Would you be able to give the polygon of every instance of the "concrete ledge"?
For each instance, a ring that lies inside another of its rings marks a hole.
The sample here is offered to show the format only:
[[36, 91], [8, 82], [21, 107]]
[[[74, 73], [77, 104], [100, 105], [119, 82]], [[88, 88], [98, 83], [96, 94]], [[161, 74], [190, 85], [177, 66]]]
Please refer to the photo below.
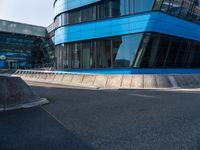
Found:
[[95, 75], [85, 75], [83, 80], [82, 84], [88, 86], [93, 86], [95, 81], [96, 77]]
[[46, 80], [47, 76], [47, 74], [45, 73], [41, 73], [38, 79], [41, 81]]
[[64, 75], [62, 82], [62, 84], [66, 84], [66, 85], [70, 83], [71, 85], [74, 75], [70, 74], [68, 75]]
[[189, 87], [190, 88], [198, 88], [200, 84], [200, 75], [174, 75], [175, 80], [176, 80], [179, 87], [185, 88]]
[[173, 87], [168, 78], [167, 75], [156, 75], [156, 80], [158, 89], [159, 88], [172, 88]]
[[46, 72], [38, 71], [34, 72], [26, 71], [16, 71], [18, 72], [14, 75], [20, 77], [26, 80], [45, 82], [50, 82], [65, 85], [70, 85], [87, 87], [100, 88], [130, 89], [135, 88], [143, 88], [147, 89], [156, 88], [200, 88], [200, 74], [182, 74], [176, 75], [168, 74], [170, 75], [165, 74], [165, 75], [148, 74], [142, 75], [143, 74], [133, 75], [99, 75], [93, 74], [95, 75], [81, 74], [56, 74], [53, 72]]
[[78, 74], [74, 75], [73, 80], [72, 78], [72, 83], [77, 84], [82, 84], [84, 77], [84, 75], [76, 75]]
[[63, 81], [64, 75], [62, 74], [57, 74], [55, 75], [54, 76], [53, 81], [56, 82], [60, 83], [61, 82]]
[[98, 87], [102, 87], [105, 88], [106, 86], [107, 81], [108, 79], [108, 75], [96, 75], [95, 82], [94, 81], [94, 86]]
[[121, 87], [123, 76], [124, 75], [109, 75], [107, 81], [106, 87], [109, 88], [117, 88]]
[[156, 81], [156, 76], [154, 75], [144, 75], [144, 82], [143, 80], [144, 84], [144, 88], [158, 88], [157, 79]]
[[132, 77], [134, 76], [131, 75], [123, 75], [122, 79], [121, 88], [127, 88], [127, 89], [131, 88]]
[[131, 88], [144, 88], [144, 75], [132, 75]]
[[47, 74], [47, 76], [45, 80], [48, 81], [53, 81], [56, 75], [54, 74]]

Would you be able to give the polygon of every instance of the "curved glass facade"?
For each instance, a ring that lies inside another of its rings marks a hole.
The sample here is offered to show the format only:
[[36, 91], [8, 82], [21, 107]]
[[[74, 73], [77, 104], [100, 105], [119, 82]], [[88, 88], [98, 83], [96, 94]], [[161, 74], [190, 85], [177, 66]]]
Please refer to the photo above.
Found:
[[200, 22], [200, 0], [147, 0], [104, 0], [99, 2], [75, 9], [65, 12], [57, 16], [55, 20], [55, 24], [56, 28], [61, 26], [85, 22], [111, 18], [118, 17], [126, 15], [130, 15], [139, 13], [146, 12], [153, 10], [165, 12], [174, 16], [176, 16], [199, 24]]
[[103, 0], [64, 12], [55, 17], [56, 30], [55, 36], [57, 45], [55, 50], [56, 54], [57, 68], [60, 69], [79, 69], [102, 68], [200, 68], [200, 38], [197, 33], [200, 31], [200, 0]]
[[143, 34], [132, 34], [134, 35], [129, 35], [119, 36], [111, 38], [107, 38], [77, 42], [62, 44], [56, 47], [56, 50], [57, 64], [59, 64], [58, 68], [71, 69], [78, 69], [82, 68], [86, 69], [93, 68], [119, 68], [123, 67], [128, 68], [132, 66], [137, 50], [139, 47], [141, 39]]
[[169, 36], [156, 33], [148, 33], [142, 34], [134, 34], [114, 37], [99, 39], [78, 42], [68, 43], [63, 44], [56, 47], [56, 57], [60, 59], [57, 60], [58, 68], [67, 69], [79, 69], [102, 68], [133, 68], [131, 67], [140, 68], [200, 68], [200, 42], [191, 41], [186, 39]]
[[134, 65], [133, 67], [146, 68], [200, 68], [200, 42], [188, 40], [186, 39], [174, 37], [153, 33], [146, 33], [142, 41], [135, 60]]
[[74, 24], [83, 22], [92, 21], [98, 20], [111, 18], [116, 17], [133, 14], [144, 12], [151, 11], [154, 3], [154, 0], [108, 0], [105, 0], [89, 5], [79, 8], [68, 11], [61, 14], [56, 17], [55, 22], [55, 26], [57, 27], [66, 25], [70, 24]]

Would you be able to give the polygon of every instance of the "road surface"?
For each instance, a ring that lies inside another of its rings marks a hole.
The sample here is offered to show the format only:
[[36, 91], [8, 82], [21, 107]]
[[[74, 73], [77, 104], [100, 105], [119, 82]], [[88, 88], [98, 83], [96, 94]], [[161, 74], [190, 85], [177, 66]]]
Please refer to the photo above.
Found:
[[48, 98], [51, 103], [47, 105], [30, 109], [18, 110], [0, 113], [0, 150], [56, 150], [143, 150], [200, 150], [200, 93], [198, 90], [194, 91], [180, 91], [173, 90], [171, 91], [163, 90], [97, 90], [83, 89], [40, 83], [29, 82], [32, 88], [42, 97]]

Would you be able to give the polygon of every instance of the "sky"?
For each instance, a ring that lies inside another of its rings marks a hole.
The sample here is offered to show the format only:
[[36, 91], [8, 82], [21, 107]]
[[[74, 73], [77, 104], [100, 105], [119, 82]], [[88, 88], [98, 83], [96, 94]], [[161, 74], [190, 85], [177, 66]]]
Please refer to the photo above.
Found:
[[47, 27], [49, 25], [53, 22], [53, 18], [54, 14], [53, 5], [54, 0], [0, 0], [0, 19], [2, 19], [12, 21], [19, 22], [36, 25]]

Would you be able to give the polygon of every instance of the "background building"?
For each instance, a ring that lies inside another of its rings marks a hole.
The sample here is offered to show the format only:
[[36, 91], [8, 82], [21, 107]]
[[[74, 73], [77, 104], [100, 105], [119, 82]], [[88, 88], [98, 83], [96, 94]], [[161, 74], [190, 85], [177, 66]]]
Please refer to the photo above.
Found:
[[22, 69], [29, 68], [39, 68], [52, 65], [53, 67], [55, 58], [54, 57], [54, 44], [52, 41], [53, 36], [52, 32], [54, 32], [54, 28], [48, 28], [49, 33], [45, 27], [36, 26], [25, 24], [14, 22], [4, 20], [0, 20], [0, 68], [7, 68], [11, 69], [24, 68]]
[[54, 4], [55, 10], [55, 44], [56, 48], [55, 51], [57, 67], [59, 69], [79, 69], [102, 68], [200, 68], [200, 0], [56, 0]]

